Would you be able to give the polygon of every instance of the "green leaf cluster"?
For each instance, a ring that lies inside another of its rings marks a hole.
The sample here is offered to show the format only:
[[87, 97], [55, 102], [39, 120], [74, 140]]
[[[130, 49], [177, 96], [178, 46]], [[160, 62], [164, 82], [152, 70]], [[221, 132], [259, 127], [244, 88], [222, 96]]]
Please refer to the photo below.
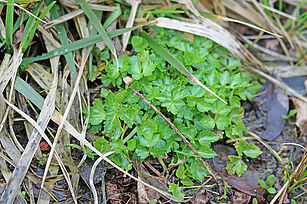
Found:
[[[211, 148], [211, 144], [217, 141], [223, 137], [234, 138], [243, 136], [244, 126], [242, 119], [244, 112], [240, 102], [252, 97], [261, 85], [251, 81], [250, 76], [240, 68], [240, 60], [230, 56], [228, 51], [211, 40], [197, 36], [193, 36], [193, 42], [188, 41], [183, 34], [168, 29], [158, 29], [156, 40], [180, 61], [189, 71], [209, 88], [229, 103], [227, 105], [222, 102], [189, 79], [149, 48], [147, 41], [139, 36], [132, 37], [131, 43], [135, 52], [133, 56], [122, 56], [118, 58], [118, 71], [115, 60], [106, 60], [110, 57], [103, 57], [105, 66], [101, 79], [102, 84], [111, 88], [102, 89], [100, 98], [95, 100], [90, 110], [89, 127], [92, 132], [102, 132], [103, 147], [116, 152], [110, 158], [125, 169], [131, 169], [130, 159], [137, 158], [143, 160], [150, 156], [159, 157], [166, 154], [173, 157], [174, 161], [184, 160], [183, 164], [179, 165], [176, 174], [182, 185], [193, 185], [195, 180], [202, 181], [206, 175], [207, 171], [197, 157], [168, 124], [147, 104], [128, 87], [132, 86], [161, 111], [165, 116], [169, 118], [172, 122], [197, 150], [202, 158], [211, 158], [217, 155]], [[230, 156], [230, 161], [227, 170], [240, 175], [248, 168], [242, 159], [243, 155], [254, 158], [262, 153], [258, 147], [245, 141], [240, 141], [235, 144], [239, 156]], [[169, 190], [179, 198], [184, 198], [178, 183], [170, 186]], [[124, 84], [123, 79], [128, 76], [134, 80], [128, 85]], [[216, 135], [213, 130], [220, 130], [224, 132], [223, 136]], [[109, 146], [105, 147], [107, 141]], [[98, 147], [100, 143], [94, 144]]]

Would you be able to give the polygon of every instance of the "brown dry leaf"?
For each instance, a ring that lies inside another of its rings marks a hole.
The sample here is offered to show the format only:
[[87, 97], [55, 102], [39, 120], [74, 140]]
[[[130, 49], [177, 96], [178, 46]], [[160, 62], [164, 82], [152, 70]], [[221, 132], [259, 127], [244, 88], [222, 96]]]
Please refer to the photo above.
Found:
[[213, 149], [217, 154], [217, 156], [212, 159], [213, 165], [214, 168], [219, 175], [230, 185], [234, 188], [248, 195], [253, 196], [257, 196], [258, 201], [262, 201], [263, 199], [262, 197], [265, 193], [263, 189], [259, 186], [257, 182], [260, 178], [257, 171], [256, 171], [251, 167], [253, 166], [249, 166], [247, 171], [244, 172], [240, 178], [236, 175], [229, 175], [225, 169], [229, 160], [228, 155], [235, 155], [237, 151], [233, 148], [229, 146], [225, 145], [215, 145], [214, 144]]
[[[141, 179], [142, 180], [162, 190], [167, 192], [168, 190], [167, 186], [163, 183], [164, 179], [162, 178], [150, 175], [148, 171], [142, 166], [141, 162], [137, 161], [136, 163], [137, 167], [137, 171], [139, 176]], [[140, 182], [138, 182], [138, 194], [142, 193], [142, 197], [140, 200], [140, 194], [139, 197], [139, 201], [142, 201], [146, 203], [147, 198], [149, 201], [153, 199], [159, 199], [161, 194], [156, 191], [147, 187], [143, 188], [144, 187], [140, 186]]]
[[201, 188], [194, 196], [191, 200], [192, 203], [195, 204], [205, 204], [213, 198], [214, 197], [203, 188]]
[[265, 111], [267, 112], [266, 120], [267, 122], [265, 129], [266, 128], [265, 132], [264, 132], [259, 136], [263, 139], [269, 140], [269, 141], [273, 140], [279, 136], [280, 135], [285, 124], [285, 119], [281, 116], [283, 115], [287, 115], [289, 108], [289, 102], [288, 97], [285, 91], [272, 83], [268, 81], [262, 87], [259, 92], [261, 92], [262, 89], [266, 92], [255, 99], [262, 103], [260, 108]]
[[21, 42], [22, 37], [24, 29], [24, 24], [23, 24], [19, 27], [21, 28], [17, 31], [16, 32], [14, 35], [13, 40], [13, 44], [15, 44], [15, 45], [19, 43], [20, 42]]
[[117, 184], [113, 181], [114, 182], [110, 181], [106, 181], [105, 186], [106, 184], [106, 192], [107, 198], [111, 204], [115, 204], [119, 203], [118, 204], [122, 203], [122, 194], [118, 188]]
[[307, 134], [307, 103], [296, 98], [292, 97], [291, 98], [294, 104], [297, 111], [296, 118], [296, 124], [299, 128], [302, 134], [302, 135], [306, 136]]
[[[159, 193], [156, 191], [146, 186], [139, 182], [137, 184], [138, 199], [138, 203], [143, 204], [151, 202], [149, 201], [154, 199], [158, 200], [161, 197]], [[141, 177], [138, 178], [141, 179]]]
[[244, 204], [249, 203], [249, 202], [251, 198], [251, 196], [241, 192], [237, 191], [235, 191], [233, 198], [233, 204]]
[[[138, 198], [138, 203], [142, 204], [149, 203], [149, 201], [150, 201], [146, 191], [145, 187], [142, 183], [138, 182], [137, 184]], [[139, 178], [140, 180], [140, 177]]]

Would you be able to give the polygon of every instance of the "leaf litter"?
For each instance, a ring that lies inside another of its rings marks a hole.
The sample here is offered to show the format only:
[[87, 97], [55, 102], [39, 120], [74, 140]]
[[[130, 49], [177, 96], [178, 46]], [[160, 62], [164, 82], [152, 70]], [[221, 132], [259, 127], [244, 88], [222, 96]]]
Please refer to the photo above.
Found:
[[[69, 74], [69, 73], [68, 69], [63, 69], [63, 76], [62, 80], [59, 76], [59, 83], [56, 83], [55, 86], [47, 86], [44, 88], [42, 84], [39, 83], [43, 82], [44, 83], [42, 79], [40, 82], [39, 78], [36, 78], [34, 77], [29, 81], [26, 82], [24, 83], [30, 83], [36, 90], [40, 90], [43, 89], [43, 92], [40, 93], [48, 92], [47, 93], [47, 94], [54, 93], [52, 89], [56, 89], [57, 94], [56, 92], [55, 103], [57, 104], [56, 107], [57, 111], [55, 111], [54, 115], [51, 116], [50, 114], [49, 114], [52, 119], [53, 120], [60, 124], [60, 128], [61, 130], [61, 125], [73, 136], [74, 136], [81, 141], [79, 142], [86, 144], [89, 148], [93, 150], [100, 156], [105, 159], [106, 159], [106, 161], [111, 163], [113, 163], [108, 160], [107, 160], [105, 156], [104, 156], [100, 153], [89, 143], [85, 139], [85, 137], [81, 136], [81, 134], [77, 131], [81, 129], [79, 128], [80, 124], [78, 124], [78, 120], [74, 115], [77, 111], [78, 110], [78, 106], [81, 107], [81, 104], [84, 104], [80, 102], [82, 101], [82, 99], [83, 95], [87, 89], [87, 85], [84, 83], [80, 83], [80, 87], [78, 87], [78, 94], [79, 105], [78, 103], [74, 104], [77, 109], [73, 108], [73, 112], [72, 110], [70, 114], [69, 112], [69, 117], [66, 118], [64, 113], [64, 119], [63, 121], [63, 116], [61, 116], [62, 113], [68, 110], [64, 110], [67, 108], [64, 104], [64, 106], [57, 105], [62, 103], [61, 102], [61, 101], [67, 104], [69, 100], [70, 95], [72, 92], [72, 87], [74, 83], [74, 82], [71, 77], [71, 82], [69, 85], [67, 82]], [[216, 11], [217, 13], [221, 15], [225, 15], [226, 13], [226, 9], [225, 11], [226, 6], [228, 9], [232, 9], [234, 11], [239, 14], [241, 13], [241, 15], [243, 19], [247, 19], [259, 26], [264, 26], [266, 30], [267, 29], [271, 29], [270, 25], [271, 24], [267, 22], [267, 14], [262, 12], [258, 13], [258, 11], [256, 11], [254, 7], [251, 7], [247, 2], [241, 1], [245, 3], [242, 3], [230, 1], [224, 1], [220, 4], [216, 3], [213, 4], [215, 5], [211, 8], [206, 8], [206, 4], [207, 6], [210, 5], [205, 3], [201, 4], [198, 4], [196, 5], [197, 9], [204, 11], [204, 10], [208, 12], [209, 11], [212, 9]], [[16, 55], [15, 53], [13, 59], [16, 61], [13, 61], [10, 67], [14, 69], [9, 70], [8, 69], [4, 71], [4, 75], [2, 75], [1, 80], [1, 89], [4, 90], [8, 84], [8, 83], [11, 78], [14, 80], [15, 76], [15, 74], [16, 72], [18, 76], [20, 74], [16, 71], [18, 67], [20, 62], [21, 62], [20, 59], [22, 58], [22, 54]], [[240, 57], [241, 57], [240, 54], [245, 57], [243, 57], [242, 60], [249, 63], [250, 65], [250, 63], [263, 70], [263, 71], [267, 71], [267, 69], [254, 57], [253, 56], [251, 53], [247, 54], [245, 54], [249, 52], [244, 48], [245, 47], [240, 46], [240, 49], [237, 50], [229, 45], [229, 49], [234, 53], [235, 53]], [[279, 119], [275, 121], [277, 122], [266, 127], [267, 130], [271, 130], [275, 126], [279, 126], [275, 131], [274, 129], [273, 134], [269, 133], [271, 134], [264, 133], [265, 135], [269, 135], [270, 136], [269, 139], [273, 139], [277, 137], [277, 140], [279, 140], [282, 138], [277, 136], [281, 134], [279, 134], [282, 130], [283, 125], [284, 127], [284, 123], [286, 123], [285, 126], [286, 129], [288, 126], [287, 122], [284, 121], [286, 120], [279, 120], [280, 119], [279, 114], [275, 115], [274, 114], [275, 113], [278, 111], [274, 110], [273, 113], [273, 116], [270, 117], [270, 116], [272, 113], [270, 112], [268, 112], [268, 117], [270, 122], [271, 120], [270, 118], [277, 118]], [[234, 175], [228, 175], [224, 177], [228, 180], [228, 182], [234, 186], [239, 190], [247, 192], [250, 194], [251, 194], [251, 191], [247, 190], [245, 190], [249, 188], [250, 187], [246, 187], [246, 183], [249, 183], [245, 181], [242, 181], [240, 180], [245, 177], [243, 172], [242, 177], [238, 177]], [[301, 131], [304, 133], [305, 131], [304, 126], [305, 128], [305, 122], [303, 122], [303, 124], [300, 122], [298, 122], [299, 121], [303, 121], [305, 120], [304, 115], [305, 109], [303, 105], [301, 104], [305, 102], [300, 103], [297, 101], [295, 101], [296, 99], [292, 100], [296, 102], [294, 102], [294, 104], [298, 110], [297, 117], [298, 118], [297, 120], [297, 124]], [[75, 51], [77, 49], [70, 49], [66, 51], [64, 50], [68, 49], [67, 48], [63, 49], [64, 52], [61, 54], [64, 54], [70, 53], [70, 55], [73, 50], [74, 52], [72, 56], [79, 60], [77, 60], [78, 68], [83, 67], [86, 60], [88, 56], [87, 53], [85, 56], [84, 54], [86, 49], [83, 49], [81, 57], [79, 52], [78, 54], [78, 51]], [[13, 160], [14, 157], [17, 165], [20, 156], [15, 156], [21, 151], [17, 149], [18, 145], [16, 148], [15, 146], [12, 142], [11, 145], [14, 148], [10, 149], [13, 150], [15, 147], [16, 149], [16, 151], [11, 151], [11, 153], [9, 147], [10, 145], [8, 145], [9, 140], [5, 140], [3, 137], [1, 140], [3, 146], [7, 153]], [[64, 142], [58, 145], [62, 146], [59, 148], [57, 148], [56, 152], [59, 151], [63, 157], [64, 159], [66, 156], [66, 159], [70, 157], [70, 148], [65, 147], [66, 144], [69, 143], [69, 134], [65, 133], [60, 134], [64, 137], [65, 142]], [[211, 22], [203, 18], [199, 16], [201, 16], [196, 9], [191, 3], [192, 2], [186, 1], [181, 1], [179, 2], [185, 4], [187, 8], [193, 12], [196, 16], [197, 17], [202, 21], [207, 22], [211, 24]], [[119, 192], [117, 191], [113, 188], [113, 190], [108, 190], [107, 188], [107, 194], [110, 195], [106, 197], [112, 198], [111, 193], [113, 195], [117, 193], [122, 197], [120, 197], [116, 198], [115, 196], [114, 202], [121, 202], [124, 200], [126, 200], [126, 198], [123, 198], [125, 190]], [[25, 86], [21, 87], [20, 84], [21, 81], [19, 79], [21, 78], [17, 77], [16, 86], [19, 86], [18, 90], [25, 96], [28, 96], [28, 97], [30, 100], [31, 102], [31, 96], [29, 98], [29, 94], [29, 93], [33, 93], [33, 89], [28, 92], [24, 91], [26, 90], [25, 87], [30, 87], [29, 84], [28, 84]], [[74, 192], [71, 187], [73, 183], [75, 189], [77, 187], [75, 186], [78, 182], [79, 178], [78, 178], [73, 175], [72, 178], [73, 181], [72, 182], [68, 181], [70, 180], [69, 177], [66, 177], [67, 182], [73, 197], [74, 197]], [[281, 101], [280, 97], [278, 100], [277, 98], [277, 102], [274, 102], [274, 98], [272, 101], [271, 99], [271, 104], [273, 104], [273, 108], [275, 103], [276, 107], [283, 106], [281, 107], [285, 107], [288, 105], [285, 105], [287, 100], [285, 95], [283, 95], [283, 99]], [[41, 109], [43, 106], [44, 100], [41, 96], [42, 95], [37, 95], [40, 97], [33, 97], [32, 95], [32, 101], [34, 104], [38, 104], [38, 105]], [[112, 50], [111, 50], [115, 57], [116, 59], [116, 52], [118, 52], [119, 53], [121, 49], [121, 46], [118, 40], [116, 41], [118, 46], [117, 47], [115, 43], [115, 49], [113, 49], [112, 45], [111, 45], [109, 40], [107, 40], [108, 42], [108, 46], [110, 46]], [[120, 186], [121, 186], [126, 183], [133, 183], [131, 179], [132, 178], [133, 178], [140, 181], [138, 181], [139, 185], [141, 182], [141, 180], [137, 179], [138, 178], [132, 176], [132, 175], [127, 173], [123, 171], [122, 171], [123, 173], [128, 175], [132, 177], [126, 177], [128, 178], [127, 181], [121, 183], [117, 183], [116, 187]], [[237, 191], [235, 193], [234, 201], [237, 200], [247, 201], [248, 199], [243, 196], [243, 194], [242, 194]], [[63, 1], [62, 4], [68, 7], [78, 9], [77, 5], [75, 2]], [[180, 187], [179, 189], [176, 183], [175, 185], [171, 185], [171, 187], [169, 190], [176, 194], [180, 195]], [[80, 20], [79, 22], [75, 24], [80, 24], [77, 26], [80, 26], [80, 30], [78, 31], [85, 31], [89, 28], [86, 28], [86, 23], [84, 24], [85, 21], [83, 21], [83, 24]], [[57, 64], [54, 60], [55, 59], [51, 60], [52, 70], [52, 75], [57, 78], [57, 75], [54, 73], [56, 73], [54, 69]], [[206, 191], [207, 192], [201, 191], [198, 191], [203, 193], [201, 194], [205, 197], [203, 199], [202, 197], [202, 202], [207, 202], [208, 198], [210, 194]], [[74, 164], [69, 164], [69, 161], [67, 165], [72, 173], [73, 174], [77, 173], [75, 172], [76, 168]], [[57, 167], [51, 167], [48, 169], [50, 173], [54, 172], [55, 174], [53, 175], [57, 175], [57, 171], [60, 169]], [[31, 124], [36, 127], [38, 131], [39, 131], [41, 135], [45, 129], [44, 127], [43, 130], [39, 129], [39, 126], [33, 121], [32, 120]], [[66, 87], [66, 92], [64, 92], [58, 91], [58, 89], [53, 87], [56, 87], [56, 85], [63, 86], [62, 88]], [[250, 15], [252, 13], [255, 18], [252, 18], [248, 15], [242, 15], [242, 8], [244, 8], [246, 13], [247, 10]], [[227, 33], [228, 39], [229, 39], [233, 38], [231, 34], [230, 33], [228, 34], [223, 28], [219, 27], [219, 30], [223, 33]], [[31, 80], [33, 80], [40, 84], [41, 88], [38, 88], [32, 85], [30, 81], [32, 81]], [[131, 202], [137, 202], [137, 199], [134, 191], [134, 194], [129, 198]], [[21, 200], [23, 199], [19, 190], [16, 190], [17, 198]], [[46, 185], [51, 189], [54, 187], [52, 186], [57, 186], [53, 183], [52, 185], [52, 182], [47, 182]], [[262, 8], [266, 8], [268, 7], [264, 7], [262, 4], [258, 5], [257, 3], [253, 2], [254, 6], [255, 4], [258, 9], [259, 9], [259, 5]], [[247, 155], [251, 153], [246, 151], [248, 150], [244, 149], [246, 150], [242, 150], [241, 154], [243, 155], [243, 154]], [[46, 33], [44, 34], [45, 31], [40, 27], [39, 30], [42, 34], [47, 36], [48, 34]], [[48, 199], [50, 199], [50, 197], [46, 196], [48, 197], [41, 196], [42, 202], [45, 198], [48, 203]], [[53, 55], [49, 55], [49, 58], [52, 56], [52, 57], [56, 56], [61, 55], [60, 53], [55, 54], [55, 50], [53, 54]], [[12, 90], [14, 89], [11, 89], [11, 93], [9, 96], [9, 99], [10, 103], [13, 95], [12, 94], [13, 93]], [[43, 112], [39, 113], [44, 115], [45, 116], [38, 115], [39, 118], [46, 116], [46, 115], [42, 113], [46, 110], [43, 108]], [[132, 19], [135, 17], [135, 13], [134, 12], [130, 15], [132, 16], [128, 19]], [[304, 97], [300, 97], [302, 96], [297, 94], [294, 96], [297, 96], [303, 100], [304, 101], [305, 99]], [[96, 42], [91, 42], [84, 46], [90, 46]], [[227, 41], [227, 38], [224, 43], [231, 42], [235, 42], [234, 45], [238, 42], [234, 41]], [[278, 32], [275, 27], [273, 30], [273, 31], [278, 33], [280, 34], [283, 32]], [[289, 40], [289, 36], [286, 35], [284, 36], [290, 41], [288, 42], [292, 43], [291, 39]], [[1, 126], [2, 131], [7, 131], [5, 127], [3, 126]], [[254, 152], [257, 149], [253, 149], [254, 147], [247, 145], [246, 147], [252, 148]], [[199, 20], [195, 19], [195, 16], [191, 17], [194, 18], [194, 22], [193, 21], [192, 24], [196, 22]], [[33, 73], [35, 73], [36, 69], [35, 67], [32, 71], [32, 76], [34, 76]], [[100, 26], [100, 30], [99, 30], [101, 34], [105, 34], [101, 28]], [[66, 57], [69, 55], [66, 55], [65, 58], [67, 61], [68, 64], [70, 59]], [[278, 41], [284, 49], [283, 44], [279, 38], [279, 41]], [[6, 172], [8, 172], [4, 170], [6, 169], [1, 169], [3, 175]], [[95, 1], [93, 5], [90, 4], [90, 8], [94, 8]], [[254, 172], [249, 176], [251, 177], [255, 176], [255, 172]], [[32, 199], [33, 201], [33, 195], [32, 197], [30, 192], [29, 196], [31, 200]], [[129, 142], [131, 149], [133, 146], [133, 142], [131, 142], [130, 144]], [[286, 56], [289, 58], [290, 56], [288, 55], [290, 54], [285, 51], [285, 54], [289, 56]], [[85, 106], [86, 105], [89, 106], [89, 104], [88, 103], [84, 101]], [[46, 20], [48, 23], [49, 19], [44, 19], [43, 24]], [[211, 35], [211, 38], [214, 38], [218, 36]], [[18, 141], [18, 140], [15, 139], [16, 144], [20, 143]], [[132, 26], [134, 24], [130, 22], [131, 25], [130, 26], [127, 24], [128, 27]], [[70, 37], [69, 41], [70, 40], [74, 41], [74, 39], [69, 36]], [[85, 130], [86, 130], [86, 124], [82, 124], [80, 125], [85, 126]], [[120, 178], [118, 177], [116, 177], [115, 180], [120, 180]], [[168, 20], [167, 18], [164, 19], [167, 19], [166, 22], [170, 22], [172, 20]], [[59, 185], [62, 187], [66, 186], [65, 188], [68, 186], [66, 185]], [[185, 23], [192, 23], [191, 22], [191, 21], [186, 21]], [[30, 110], [35, 112], [38, 111], [34, 109]], [[57, 126], [52, 127], [51, 125], [51, 132], [52, 130], [52, 128], [56, 128]], [[12, 119], [12, 117], [10, 116], [8, 117], [11, 121]], [[14, 199], [14, 196], [13, 196], [8, 199]], [[176, 22], [179, 26], [181, 22]], [[124, 39], [126, 42], [128, 38], [129, 40], [129, 37]], [[284, 111], [285, 115], [287, 115], [287, 111]], [[30, 157], [26, 159], [28, 159], [32, 160], [32, 157]], [[9, 63], [7, 66], [4, 64], [5, 67], [9, 67]], [[55, 39], [51, 39], [49, 35], [49, 38], [51, 41]], [[3, 69], [1, 69], [0, 72], [3, 73]], [[28, 101], [27, 101], [30, 105], [28, 106], [31, 106], [31, 103]], [[259, 118], [264, 118], [259, 115], [258, 114]], [[285, 137], [285, 134], [282, 133], [282, 136]], [[153, 181], [149, 181], [148, 183], [153, 183]], [[163, 192], [160, 193], [166, 195], [168, 195]], [[136, 8], [138, 7], [137, 3], [136, 6], [133, 7]], [[91, 11], [87, 11], [89, 17], [89, 12], [92, 12]], [[287, 88], [286, 86], [282, 86], [280, 87]], [[6, 132], [5, 135], [7, 135], [10, 133]], [[109, 11], [113, 11], [113, 7], [111, 10], [107, 10]], [[219, 26], [215, 25], [217, 26], [212, 26], [216, 28]], [[107, 38], [105, 39], [109, 39], [106, 36], [106, 35], [103, 36]], [[268, 47], [265, 49], [269, 49], [272, 47]], [[232, 159], [236, 159], [236, 157], [232, 157]], [[36, 197], [35, 197], [36, 199], [38, 194], [36, 192]], [[232, 6], [229, 5], [236, 5], [236, 7]], [[231, 13], [227, 13], [231, 16], [232, 15]], [[53, 152], [55, 147], [55, 145], [52, 150]], [[164, 191], [166, 192], [169, 191], [165, 189]], [[89, 10], [89, 7], [85, 7], [88, 9], [86, 10]], [[135, 22], [137, 22], [137, 18], [136, 17]], [[23, 142], [23, 145], [27, 143], [25, 142]], [[300, 154], [295, 155], [299, 157]], [[6, 161], [11, 161], [8, 159], [6, 159]], [[111, 186], [115, 187], [113, 184], [109, 186]], [[143, 7], [142, 6], [142, 3], [141, 5], [139, 8]], [[161, 23], [163, 19], [161, 17]], [[120, 24], [120, 20], [119, 22], [115, 22]], [[35, 48], [35, 42], [33, 47]], [[263, 129], [263, 127], [260, 127], [260, 129]], [[38, 168], [43, 168], [43, 166], [42, 166]], [[30, 177], [29, 176], [28, 173], [26, 176]], [[171, 177], [171, 179], [174, 179], [174, 177]], [[1, 93], [1, 97], [2, 95], [3, 90]], [[236, 186], [237, 182], [239, 185]], [[180, 17], [180, 16], [176, 14], [178, 16], [176, 17]], [[270, 24], [268, 26], [266, 23]], [[85, 37], [85, 36], [80, 35], [80, 36]], [[41, 94], [45, 96], [47, 95], [43, 94]], [[273, 98], [275, 97], [273, 93]], [[17, 111], [17, 110], [15, 107], [14, 109]], [[80, 113], [81, 111], [81, 109], [83, 108], [80, 108]], [[263, 121], [264, 121], [264, 119], [260, 119]], [[29, 137], [30, 137], [30, 135], [26, 135]], [[177, 7], [180, 8], [181, 8], [181, 6]], [[110, 9], [108, 8], [103, 8], [106, 9]], [[170, 26], [171, 26], [171, 24], [167, 25]], [[193, 30], [192, 33], [195, 33]], [[128, 36], [126, 33], [125, 36]], [[9, 90], [9, 87], [6, 88]], [[80, 120], [83, 121], [83, 118]], [[4, 123], [0, 124], [3, 125], [4, 125]], [[22, 149], [20, 146], [19, 149]], [[250, 166], [247, 168], [250, 169]], [[30, 189], [31, 189], [31, 184], [30, 187], [29, 185]], [[170, 198], [172, 199], [172, 197], [167, 197]], [[177, 19], [179, 18], [175, 18], [175, 19], [179, 20]], [[59, 35], [60, 37], [60, 33], [58, 33]], [[40, 73], [43, 73], [41, 72], [37, 71]], [[54, 133], [56, 132], [54, 131], [52, 132]], [[112, 182], [114, 183], [114, 179]], [[149, 185], [147, 184], [145, 183], [145, 185]], [[240, 187], [240, 185], [242, 186], [244, 187]], [[108, 189], [112, 189], [111, 187]], [[114, 191], [113, 194], [112, 193], [112, 191]], [[13, 7], [8, 6], [11, 8]], [[70, 34], [72, 33], [67, 32]], [[223, 45], [223, 42], [219, 42], [222, 43]], [[10, 105], [12, 104], [7, 103]], [[236, 179], [240, 178], [239, 180]], [[248, 179], [245, 178], [247, 181]], [[143, 187], [139, 187], [142, 188], [143, 190]], [[265, 18], [262, 17], [265, 16]], [[183, 25], [184, 23], [181, 23]], [[9, 34], [8, 37], [10, 37]], [[56, 39], [58, 39], [57, 36]], [[117, 49], [117, 51], [114, 50]], [[48, 58], [44, 58], [47, 59], [49, 59]], [[71, 61], [70, 62], [74, 62], [73, 63], [75, 62]], [[48, 77], [51, 78], [53, 78], [52, 77]], [[9, 123], [12, 124], [12, 123], [13, 122]], [[221, 125], [220, 122], [219, 125]], [[50, 129], [47, 130], [50, 131]], [[290, 133], [290, 131], [287, 132]], [[289, 151], [289, 150], [290, 149], [286, 150]], [[242, 160], [238, 161], [241, 162], [241, 161]], [[60, 160], [59, 163], [61, 163]], [[224, 168], [226, 168], [225, 165]], [[64, 170], [63, 170], [64, 172], [66, 171]], [[247, 173], [249, 171], [248, 169]], [[16, 186], [19, 187], [19, 185]], [[267, 12], [266, 9], [265, 11]], [[162, 11], [157, 11], [160, 12]], [[258, 17], [261, 16], [260, 18]], [[72, 17], [75, 18], [77, 17]], [[79, 16], [78, 18], [80, 19]], [[294, 18], [289, 18], [292, 19]], [[66, 21], [61, 21], [64, 22]], [[179, 28], [174, 28], [177, 29]], [[81, 48], [83, 47], [78, 47]], [[277, 94], [278, 95], [279, 91]], [[33, 114], [32, 115], [34, 118]], [[259, 152], [258, 149], [257, 151]], [[281, 152], [283, 151], [282, 149]], [[28, 165], [30, 164], [29, 162]], [[45, 189], [44, 186], [43, 188]], [[81, 3], [83, 3], [82, 1]], [[78, 15], [80, 15], [79, 13]], [[150, 16], [149, 14], [148, 16]], [[283, 16], [285, 16], [284, 14]], [[172, 17], [174, 17], [173, 15]], [[277, 29], [279, 29], [278, 27]], [[185, 31], [187, 31], [186, 29]], [[240, 53], [241, 51], [242, 53]], [[39, 54], [41, 54], [40, 52]], [[43, 59], [42, 57], [41, 59]], [[29, 72], [31, 72], [30, 70]], [[277, 87], [276, 89], [278, 89]], [[271, 91], [270, 93], [272, 93]], [[18, 97], [20, 97], [19, 95]], [[77, 101], [76, 99], [75, 101]], [[13, 107], [12, 105], [11, 107]], [[20, 111], [19, 113], [21, 113]], [[8, 116], [4, 116], [6, 117]], [[122, 117], [124, 117], [123, 115]], [[39, 125], [41, 125], [40, 123]], [[74, 127], [75, 125], [75, 129]], [[301, 139], [300, 137], [299, 139]], [[37, 158], [39, 158], [38, 156]], [[286, 159], [285, 157], [284, 159]], [[252, 158], [251, 160], [253, 160]], [[120, 168], [119, 170], [121, 170]], [[253, 196], [255, 196], [254, 194]], [[8, 39], [9, 41], [9, 38]], [[114, 44], [114, 41], [113, 42]], [[291, 45], [292, 47], [292, 44]], [[125, 45], [124, 46], [125, 48]], [[80, 60], [81, 59], [83, 60]], [[80, 63], [81, 62], [83, 63]], [[10, 77], [7, 77], [8, 76]], [[6, 77], [8, 78], [5, 78]], [[2, 83], [3, 82], [5, 83]], [[62, 97], [64, 98], [61, 98]], [[18, 102], [19, 104], [19, 101]], [[38, 101], [40, 102], [37, 102]], [[200, 108], [200, 105], [199, 106]], [[78, 118], [78, 115], [77, 116]], [[71, 125], [72, 124], [74, 125]], [[292, 127], [293, 129], [293, 126]], [[83, 128], [84, 130], [84, 127]], [[261, 134], [261, 131], [260, 132]], [[38, 153], [39, 155], [39, 152]], [[49, 161], [50, 163], [50, 160]], [[66, 160], [65, 161], [66, 163]], [[63, 166], [62, 167], [63, 169]], [[46, 172], [45, 173], [46, 175]], [[108, 186], [108, 183], [107, 184]], [[75, 201], [76, 203], [76, 200]]]

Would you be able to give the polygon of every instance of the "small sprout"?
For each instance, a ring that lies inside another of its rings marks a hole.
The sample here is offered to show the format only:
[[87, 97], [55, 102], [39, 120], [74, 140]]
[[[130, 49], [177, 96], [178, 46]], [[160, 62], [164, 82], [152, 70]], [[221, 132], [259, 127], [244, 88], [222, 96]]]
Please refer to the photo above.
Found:
[[282, 115], [282, 116], [284, 119], [288, 119], [294, 116], [297, 112], [297, 110], [295, 109], [293, 109], [289, 111], [288, 115]]
[[269, 175], [267, 179], [265, 180], [267, 181], [262, 180], [258, 180], [258, 182], [261, 188], [265, 189], [268, 193], [272, 194], [276, 194], [276, 189], [273, 187], [275, 183], [275, 177], [272, 173], [271, 175]]

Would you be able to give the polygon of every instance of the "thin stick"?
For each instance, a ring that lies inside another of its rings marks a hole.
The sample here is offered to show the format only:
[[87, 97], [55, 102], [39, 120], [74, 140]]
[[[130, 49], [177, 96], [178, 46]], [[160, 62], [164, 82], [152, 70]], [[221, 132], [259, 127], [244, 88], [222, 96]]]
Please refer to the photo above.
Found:
[[186, 138], [186, 137], [181, 134], [181, 133], [171, 121], [165, 116], [150, 102], [140, 93], [137, 91], [131, 86], [130, 88], [134, 93], [140, 97], [152, 108], [163, 118], [165, 122], [167, 122], [172, 129], [183, 139], [184, 143], [188, 145], [188, 147], [192, 150], [195, 155], [197, 155], [199, 160], [200, 160], [203, 165], [207, 170], [212, 177], [214, 179], [218, 186], [220, 186], [219, 182], [218, 181], [215, 176], [207, 165], [204, 161], [200, 156], [196, 150], [189, 142]]
[[[250, 66], [247, 67], [247, 68], [256, 73], [261, 75], [263, 77], [269, 80], [276, 85], [292, 94], [296, 97], [305, 102], [307, 102], [307, 98], [298, 93], [294, 90], [283, 83], [277, 80], [271, 76], [265, 73], [260, 70], [254, 68]], [[245, 65], [244, 67], [246, 67]]]
[[271, 152], [274, 157], [278, 160], [281, 165], [282, 165], [283, 169], [286, 169], [285, 165], [281, 158], [280, 157], [276, 152], [276, 151], [271, 148], [266, 142], [257, 135], [254, 133], [250, 131], [249, 130], [248, 134], [255, 138], [257, 140]]

